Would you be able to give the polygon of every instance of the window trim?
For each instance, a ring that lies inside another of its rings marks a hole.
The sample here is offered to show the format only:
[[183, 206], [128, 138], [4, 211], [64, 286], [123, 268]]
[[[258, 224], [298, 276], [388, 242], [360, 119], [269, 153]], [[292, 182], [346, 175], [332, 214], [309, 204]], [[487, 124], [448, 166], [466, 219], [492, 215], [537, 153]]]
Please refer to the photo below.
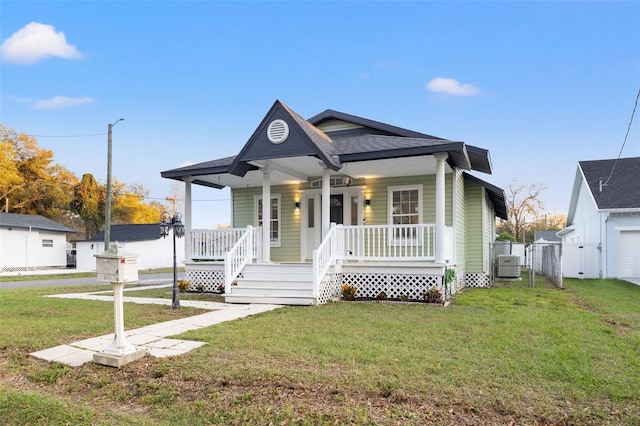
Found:
[[50, 248], [54, 247], [54, 240], [52, 239], [42, 239], [42, 247], [46, 248]]
[[[424, 207], [423, 202], [423, 184], [411, 184], [407, 185], [387, 186], [387, 223], [392, 226], [394, 225], [393, 220], [394, 216], [393, 209], [393, 196], [395, 192], [416, 190], [418, 194], [418, 210], [417, 214], [418, 218], [418, 224], [423, 224], [423, 211]], [[421, 232], [417, 238], [404, 238], [395, 236], [393, 229], [390, 229], [388, 237], [388, 245], [395, 245], [400, 244], [404, 245], [408, 244], [411, 245], [419, 245], [423, 244], [423, 237]], [[415, 216], [413, 215], [404, 215], [407, 216]]]
[[[277, 226], [278, 238], [270, 241], [270, 247], [281, 247], [282, 233], [281, 225], [282, 225], [281, 197], [281, 193], [271, 193], [271, 199], [277, 199], [277, 215], [278, 213]], [[258, 195], [254, 195], [254, 224], [257, 228], [259, 225], [259, 212], [258, 208], [259, 204], [259, 200], [263, 199], [262, 194]], [[274, 222], [274, 218], [271, 216], [271, 222]]]

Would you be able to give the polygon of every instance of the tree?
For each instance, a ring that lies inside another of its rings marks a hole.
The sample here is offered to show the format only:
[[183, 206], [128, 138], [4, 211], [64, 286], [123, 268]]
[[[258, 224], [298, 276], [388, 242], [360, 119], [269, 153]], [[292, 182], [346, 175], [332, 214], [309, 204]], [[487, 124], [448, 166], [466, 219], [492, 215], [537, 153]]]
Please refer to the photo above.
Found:
[[520, 184], [515, 181], [507, 187], [506, 196], [506, 200], [509, 220], [505, 224], [506, 229], [502, 229], [515, 237], [517, 241], [524, 241], [526, 228], [527, 224], [535, 223], [538, 220], [540, 211], [544, 208], [544, 204], [539, 198], [542, 191], [546, 190], [546, 186], [542, 184], [529, 184], [531, 185]]
[[166, 210], [166, 207], [157, 202], [145, 203], [144, 198], [148, 195], [148, 191], [142, 185], [134, 183], [125, 190], [121, 190], [113, 197], [113, 223], [120, 223], [136, 224], [149, 223], [155, 223], [159, 222], [162, 211]]
[[68, 216], [68, 206], [72, 196], [72, 188], [77, 182], [75, 175], [62, 166], [53, 163], [53, 152], [39, 147], [36, 139], [23, 133], [18, 134], [13, 130], [0, 125], [0, 164], [2, 168], [2, 178], [0, 178], [0, 195], [3, 199], [5, 206], [4, 210], [8, 212], [30, 214], [39, 214], [57, 221]]
[[104, 190], [97, 182], [92, 174], [84, 174], [79, 184], [74, 187], [74, 196], [70, 206], [72, 211], [78, 214], [83, 221], [86, 238], [91, 238], [98, 233], [104, 224], [105, 218], [105, 205], [106, 199]]

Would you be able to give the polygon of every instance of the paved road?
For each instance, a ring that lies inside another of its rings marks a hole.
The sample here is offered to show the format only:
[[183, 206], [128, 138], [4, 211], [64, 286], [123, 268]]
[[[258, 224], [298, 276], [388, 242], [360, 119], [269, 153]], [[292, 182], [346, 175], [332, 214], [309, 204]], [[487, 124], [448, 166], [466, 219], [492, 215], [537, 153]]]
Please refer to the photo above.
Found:
[[[77, 278], [45, 279], [47, 280], [38, 279], [35, 275], [32, 280], [8, 282], [0, 282], [0, 290], [14, 288], [27, 288], [51, 286], [70, 286], [92, 284], [99, 284], [95, 277]], [[140, 274], [138, 283], [151, 285], [156, 284], [163, 284], [173, 282], [173, 273], [162, 273], [160, 274]], [[184, 278], [184, 273], [178, 273], [178, 279]]]

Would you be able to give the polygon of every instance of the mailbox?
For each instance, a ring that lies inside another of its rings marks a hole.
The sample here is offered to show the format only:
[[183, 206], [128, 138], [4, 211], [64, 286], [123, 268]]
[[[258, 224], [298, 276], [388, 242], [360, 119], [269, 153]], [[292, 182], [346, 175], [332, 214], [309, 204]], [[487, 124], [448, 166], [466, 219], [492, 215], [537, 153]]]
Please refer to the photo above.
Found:
[[125, 252], [117, 242], [106, 251], [100, 254], [95, 255], [96, 259], [97, 280], [99, 281], [123, 283], [128, 282], [138, 281], [138, 274], [137, 255]]

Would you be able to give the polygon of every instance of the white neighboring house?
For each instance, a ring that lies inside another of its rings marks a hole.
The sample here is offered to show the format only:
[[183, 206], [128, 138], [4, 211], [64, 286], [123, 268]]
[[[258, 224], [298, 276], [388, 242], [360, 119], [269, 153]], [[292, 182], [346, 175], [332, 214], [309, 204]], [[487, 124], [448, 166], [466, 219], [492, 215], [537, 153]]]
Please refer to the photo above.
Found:
[[566, 276], [573, 276], [581, 278], [607, 278], [640, 279], [640, 157], [578, 162], [565, 229], [558, 233], [563, 242], [563, 268]]
[[65, 268], [67, 264], [67, 243], [66, 238], [68, 233], [74, 233], [74, 230], [40, 215], [17, 214], [11, 213], [0, 213], [0, 272], [23, 272], [46, 269]]
[[[169, 230], [169, 234], [165, 239], [161, 236], [159, 223], [153, 224], [137, 224], [111, 225], [110, 238], [112, 243], [116, 242], [127, 252], [138, 255], [137, 262], [139, 270], [171, 267], [173, 266], [173, 229]], [[76, 241], [76, 267], [80, 270], [96, 270], [96, 260], [95, 255], [104, 252], [104, 232], [100, 232], [89, 240]], [[176, 260], [178, 266], [182, 266], [184, 261], [184, 240], [176, 238]]]

